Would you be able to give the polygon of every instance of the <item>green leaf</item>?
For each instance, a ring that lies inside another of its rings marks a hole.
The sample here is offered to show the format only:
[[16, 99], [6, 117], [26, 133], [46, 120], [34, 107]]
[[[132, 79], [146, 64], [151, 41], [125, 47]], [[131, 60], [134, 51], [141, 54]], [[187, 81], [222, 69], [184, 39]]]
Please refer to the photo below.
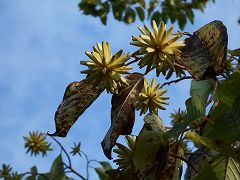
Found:
[[37, 172], [37, 167], [36, 166], [32, 166], [34, 167], [30, 167], [32, 168], [30, 169], [32, 174], [36, 174]]
[[37, 168], [38, 167], [34, 166], [33, 167], [32, 166], [30, 170], [32, 174], [32, 175], [27, 177], [26, 180], [35, 180], [37, 176]]
[[170, 130], [166, 132], [166, 135], [170, 138], [174, 138], [172, 139], [177, 140], [180, 134], [184, 132], [184, 130], [187, 126], [188, 124], [185, 122], [176, 122]]
[[192, 9], [190, 9], [186, 11], [186, 15], [192, 24], [194, 24], [194, 14]]
[[178, 24], [181, 30], [183, 30], [186, 24], [187, 20], [185, 14], [181, 13], [177, 16], [178, 22]]
[[102, 161], [103, 162], [98, 162], [103, 166], [100, 168], [95, 168], [95, 170], [98, 175], [100, 180], [108, 180], [109, 178], [109, 177], [105, 172], [109, 170], [112, 170], [112, 168], [110, 164], [110, 163]]
[[195, 131], [191, 130], [192, 131], [189, 131], [185, 134], [184, 139], [192, 140], [193, 142], [199, 144], [197, 145], [202, 145], [207, 147], [211, 149], [215, 149], [216, 148], [213, 141], [210, 139], [209, 138], [198, 135]]
[[220, 101], [225, 103], [229, 106], [232, 106], [234, 101], [237, 96], [240, 96], [240, 82], [239, 84], [240, 76], [240, 72], [238, 71], [237, 71], [233, 73], [228, 80], [223, 81], [219, 86], [217, 90], [217, 96], [220, 100]]
[[159, 25], [162, 19], [161, 16], [160, 12], [156, 11], [152, 14], [151, 19], [151, 21], [155, 20], [156, 24]]
[[145, 0], [139, 0], [137, 1], [144, 9], [146, 5], [145, 3]]
[[139, 18], [141, 21], [144, 21], [145, 17], [145, 13], [143, 8], [139, 6], [135, 8]]
[[130, 24], [134, 22], [136, 18], [136, 14], [134, 10], [130, 7], [128, 7], [125, 12], [124, 21], [125, 23]]
[[107, 24], [107, 16], [110, 10], [110, 7], [108, 2], [107, 1], [101, 4], [101, 8], [98, 10], [100, 17], [101, 22], [105, 25]]
[[154, 9], [157, 7], [158, 3], [158, 1], [156, 0], [151, 0], [150, 2], [149, 0], [148, 14], [148, 18], [149, 18]]
[[135, 149], [133, 157], [133, 162], [135, 167], [135, 171], [138, 178], [143, 179], [143, 177], [147, 179], [154, 179], [158, 176], [160, 171], [153, 171], [154, 168], [160, 166], [160, 164], [164, 162], [168, 151], [168, 146], [169, 146], [168, 142], [169, 141], [164, 138], [165, 129], [162, 123], [162, 121], [157, 115], [153, 114], [148, 114], [144, 119], [145, 123], [137, 138], [135, 146]]
[[95, 168], [96, 173], [97, 173], [100, 180], [108, 180], [109, 178], [108, 179], [109, 176], [105, 173], [105, 169], [103, 168]]
[[99, 162], [106, 171], [112, 169], [112, 165], [111, 167], [110, 163], [104, 161], [100, 161], [102, 162]]
[[192, 80], [191, 82], [190, 95], [192, 96], [196, 96], [200, 97], [203, 103], [206, 104], [207, 101], [210, 93], [211, 93], [214, 87], [215, 81], [211, 79], [207, 79], [209, 80], [204, 80], [200, 81]]
[[220, 102], [220, 103], [213, 112], [211, 116], [210, 115], [210, 120], [215, 123], [211, 128], [213, 128], [207, 133], [206, 133], [208, 137], [211, 137], [223, 142], [230, 143], [234, 143], [235, 141], [240, 139], [240, 97], [239, 97], [235, 99], [235, 100], [232, 107], [230, 105], [229, 107], [227, 103]]
[[212, 163], [207, 165], [198, 173], [196, 178], [194, 179], [197, 180], [209, 179], [214, 180], [239, 180], [240, 174], [240, 166], [239, 159], [238, 159], [230, 157], [219, 156], [221, 157], [217, 157]]
[[52, 177], [59, 180], [65, 180], [66, 178], [66, 176], [64, 170], [62, 158], [61, 153], [60, 156], [59, 154], [55, 160], [54, 160], [50, 170], [51, 176]]
[[119, 7], [119, 3], [112, 3], [112, 11], [115, 19], [121, 21], [122, 19], [122, 15], [125, 7], [122, 8], [122, 6]]
[[194, 96], [186, 100], [185, 105], [186, 103], [187, 114], [186, 116], [187, 120], [189, 123], [195, 120], [199, 120], [198, 119], [205, 116], [205, 106], [202, 101], [202, 99], [198, 96]]

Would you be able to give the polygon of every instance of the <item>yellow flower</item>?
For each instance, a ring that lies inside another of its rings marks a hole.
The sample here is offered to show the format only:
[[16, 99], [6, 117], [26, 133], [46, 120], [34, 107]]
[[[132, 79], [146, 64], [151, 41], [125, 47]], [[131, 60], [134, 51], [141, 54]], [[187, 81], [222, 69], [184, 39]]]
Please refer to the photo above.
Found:
[[90, 61], [81, 61], [81, 65], [85, 65], [89, 68], [88, 69], [81, 72], [86, 74], [91, 78], [96, 79], [96, 83], [101, 87], [99, 88], [106, 88], [107, 91], [113, 93], [117, 93], [117, 85], [124, 85], [122, 84], [128, 85], [127, 79], [124, 77], [120, 75], [123, 74], [128, 74], [128, 70], [132, 69], [132, 67], [126, 66], [123, 64], [130, 58], [129, 54], [122, 54], [122, 50], [118, 51], [115, 55], [112, 56], [112, 53], [110, 48], [110, 44], [106, 42], [102, 42], [102, 45], [98, 43], [96, 47], [93, 47], [93, 52], [86, 52], [86, 54], [90, 59]]
[[134, 36], [133, 35], [131, 44], [140, 47], [139, 52], [139, 54], [144, 55], [140, 61], [139, 64], [140, 68], [147, 66], [147, 72], [152, 68], [156, 68], [157, 74], [158, 75], [159, 75], [162, 69], [162, 68], [167, 69], [171, 68], [174, 72], [175, 71], [174, 64], [174, 54], [177, 53], [182, 53], [179, 49], [185, 46], [184, 42], [182, 41], [176, 41], [183, 36], [181, 35], [183, 34], [174, 35], [172, 34], [173, 28], [173, 26], [166, 30], [166, 26], [162, 21], [159, 27], [157, 25], [155, 21], [152, 21], [152, 23], [153, 31], [151, 31], [149, 27], [145, 25], [144, 26], [143, 28], [139, 27], [138, 29], [140, 30], [142, 34], [138, 37]]
[[118, 169], [125, 171], [129, 170], [130, 169], [134, 166], [132, 161], [135, 145], [136, 140], [136, 136], [125, 136], [125, 139], [128, 145], [128, 147], [125, 146], [121, 144], [117, 143], [116, 142], [117, 149], [114, 149], [113, 152], [115, 152], [117, 155], [118, 159], [114, 160], [113, 162], [114, 162], [119, 166]]
[[153, 79], [150, 86], [147, 80], [148, 79], [144, 79], [144, 85], [141, 92], [138, 97], [137, 100], [136, 107], [138, 110], [142, 110], [140, 111], [140, 115], [144, 114], [149, 110], [150, 113], [154, 112], [156, 114], [158, 113], [158, 109], [166, 110], [165, 109], [162, 105], [163, 104], [168, 104], [165, 100], [169, 99], [169, 97], [163, 97], [163, 93], [164, 94], [168, 91], [166, 90], [160, 90], [160, 84], [157, 84], [156, 86], [156, 80], [154, 77]]
[[46, 141], [46, 136], [42, 133], [37, 131], [35, 132], [29, 132], [29, 136], [27, 137], [23, 137], [25, 141], [25, 148], [28, 148], [26, 153], [29, 153], [27, 152], [31, 151], [31, 155], [33, 155], [34, 154], [35, 156], [39, 154], [40, 153], [42, 153], [42, 156], [46, 155], [46, 152], [53, 150], [50, 147], [51, 144]]

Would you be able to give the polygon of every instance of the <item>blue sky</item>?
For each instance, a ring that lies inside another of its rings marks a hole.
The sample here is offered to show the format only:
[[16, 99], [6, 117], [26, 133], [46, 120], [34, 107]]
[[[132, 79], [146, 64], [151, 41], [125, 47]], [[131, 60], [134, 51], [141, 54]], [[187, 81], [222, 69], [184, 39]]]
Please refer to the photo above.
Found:
[[[125, 52], [134, 52], [135, 48], [130, 46], [131, 36], [139, 34], [137, 26], [142, 26], [142, 23], [138, 21], [131, 25], [126, 25], [115, 21], [110, 17], [107, 26], [103, 26], [98, 19], [82, 15], [78, 10], [78, 0], [44, 0], [40, 1], [34, 0], [27, 0], [23, 1], [13, 0], [0, 0], [0, 130], [0, 164], [5, 163], [11, 164], [15, 170], [22, 172], [27, 170], [33, 165], [37, 165], [42, 172], [49, 170], [51, 163], [59, 151], [50, 152], [47, 157], [41, 158], [30, 157], [29, 153], [26, 155], [23, 146], [23, 136], [27, 135], [29, 131], [38, 130], [45, 132], [55, 132], [54, 115], [57, 107], [61, 100], [66, 86], [73, 81], [79, 81], [85, 77], [79, 73], [85, 68], [78, 62], [88, 59], [84, 53], [87, 50], [91, 50], [93, 45], [97, 42], [106, 41], [110, 42], [113, 52], [123, 48]], [[82, 145], [82, 150], [88, 154], [90, 159], [107, 160], [103, 154], [100, 143], [105, 135], [110, 125], [110, 103], [111, 97], [109, 94], [103, 93], [83, 115], [78, 120], [69, 132], [68, 137], [59, 139], [69, 150], [73, 143], [81, 141]], [[237, 23], [237, 20], [240, 15], [238, 11], [240, 4], [240, 0], [223, 1], [225, 0], [216, 0], [215, 4], [210, 3], [205, 10], [204, 15], [200, 12], [196, 12], [195, 25], [187, 24], [186, 31], [193, 32], [203, 25], [213, 20], [217, 19], [223, 21], [228, 28], [229, 40], [229, 48], [239, 48], [240, 32], [240, 27]], [[172, 85], [167, 94], [170, 97], [168, 110], [160, 112], [160, 116], [168, 126], [169, 122], [169, 112], [180, 107], [184, 107], [184, 102], [189, 94], [189, 80], [176, 85]], [[133, 133], [137, 135], [143, 124], [142, 117], [137, 117]], [[84, 174], [83, 164], [85, 160], [74, 159], [74, 163], [80, 170]], [[96, 175], [91, 172], [91, 179], [96, 179]], [[158, 82], [164, 82], [161, 77]], [[176, 24], [175, 30], [179, 30]]]

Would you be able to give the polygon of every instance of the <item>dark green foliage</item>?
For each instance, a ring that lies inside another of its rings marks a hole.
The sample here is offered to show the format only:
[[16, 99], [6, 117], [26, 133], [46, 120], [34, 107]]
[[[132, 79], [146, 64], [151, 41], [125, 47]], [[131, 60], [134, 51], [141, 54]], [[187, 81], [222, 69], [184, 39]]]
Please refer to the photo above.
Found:
[[147, 18], [148, 19], [154, 20], [158, 23], [163, 20], [166, 23], [169, 19], [171, 23], [178, 22], [180, 28], [183, 30], [188, 20], [193, 24], [194, 22], [194, 15], [193, 10], [198, 10], [203, 11], [205, 7], [208, 2], [214, 2], [214, 0], [197, 0], [199, 1], [193, 0], [189, 1], [175, 0], [166, 0], [162, 1], [158, 0], [108, 0], [104, 1], [98, 0], [81, 0], [79, 4], [79, 9], [86, 15], [90, 15], [94, 17], [99, 17], [102, 23], [106, 26], [107, 20], [107, 15], [111, 12], [116, 20], [122, 21], [128, 24], [133, 23], [136, 19], [136, 14], [140, 20], [143, 21]]

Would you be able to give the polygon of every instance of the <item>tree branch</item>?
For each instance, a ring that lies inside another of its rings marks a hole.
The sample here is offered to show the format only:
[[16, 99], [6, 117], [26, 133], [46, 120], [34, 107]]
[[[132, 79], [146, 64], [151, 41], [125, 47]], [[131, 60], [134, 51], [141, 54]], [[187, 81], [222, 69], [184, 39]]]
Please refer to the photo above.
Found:
[[183, 80], [187, 79], [191, 79], [194, 77], [190, 76], [184, 76], [184, 77], [174, 80], [167, 82], [163, 83], [160, 88], [165, 87], [163, 86], [169, 85], [173, 83], [177, 83]]
[[169, 154], [169, 156], [171, 156], [175, 158], [179, 159], [183, 161], [189, 166], [197, 173], [198, 173], [198, 170], [188, 161], [184, 158], [173, 154]]
[[90, 162], [88, 158], [87, 154], [86, 154], [82, 151], [79, 152], [82, 154], [83, 154], [87, 162], [86, 168], [87, 178], [88, 180], [89, 178], [89, 164]]
[[67, 157], [69, 163], [69, 167], [72, 167], [71, 162], [71, 161], [70, 157], [65, 149], [62, 145], [55, 137], [51, 136], [50, 136], [61, 148], [61, 149], [65, 154]]
[[67, 168], [71, 171], [67, 171], [68, 173], [72, 172], [73, 173], [79, 177], [83, 180], [88, 180], [85, 178], [71, 167], [67, 165], [67, 164], [63, 162], [63, 163], [66, 167]]

